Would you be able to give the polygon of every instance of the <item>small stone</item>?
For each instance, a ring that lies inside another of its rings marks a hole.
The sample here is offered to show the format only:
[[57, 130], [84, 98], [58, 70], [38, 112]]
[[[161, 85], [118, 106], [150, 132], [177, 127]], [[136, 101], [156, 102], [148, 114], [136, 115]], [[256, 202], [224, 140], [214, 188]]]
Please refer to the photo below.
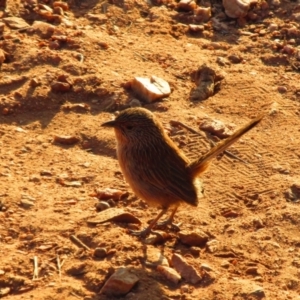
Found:
[[95, 190], [95, 193], [91, 194], [91, 196], [96, 197], [101, 200], [109, 200], [107, 199], [120, 200], [126, 198], [129, 194], [128, 192], [116, 189], [108, 188], [99, 188]]
[[177, 9], [187, 11], [192, 11], [197, 8], [197, 5], [195, 1], [193, 0], [181, 0], [177, 5]]
[[282, 94], [287, 92], [287, 87], [283, 86], [278, 86], [277, 90], [278, 90], [279, 93], [283, 93]]
[[51, 84], [51, 90], [54, 92], [67, 92], [71, 89], [71, 85], [69, 84], [70, 83], [57, 81]]
[[204, 31], [204, 27], [203, 25], [189, 24], [189, 31], [193, 33], [203, 32]]
[[74, 264], [67, 268], [66, 268], [65, 272], [70, 275], [73, 276], [79, 276], [88, 272], [89, 272], [90, 268], [90, 267], [87, 263], [83, 262], [85, 263], [78, 263]]
[[35, 32], [37, 34], [42, 38], [47, 39], [51, 37], [54, 32], [55, 28], [55, 26], [45, 22], [39, 21], [35, 21], [32, 26], [32, 28]]
[[217, 251], [219, 247], [219, 241], [217, 240], [212, 240], [208, 242], [207, 241], [206, 245], [208, 252], [213, 253]]
[[225, 125], [222, 121], [218, 120], [206, 119], [204, 119], [200, 124], [199, 128], [203, 131], [209, 132], [210, 133], [220, 138], [224, 138], [228, 137], [234, 133], [233, 127], [235, 127], [233, 125], [229, 126], [230, 125]]
[[186, 281], [190, 283], [195, 284], [199, 283], [202, 279], [201, 275], [197, 272], [195, 268], [187, 263], [181, 255], [177, 254], [173, 254], [172, 259], [171, 258], [172, 265], [176, 270]]
[[79, 143], [79, 138], [78, 138], [75, 136], [67, 136], [61, 135], [57, 135], [55, 136], [54, 137], [53, 142], [56, 143], [62, 144], [65, 145], [72, 145], [77, 143], [78, 141]]
[[17, 17], [5, 17], [7, 18], [3, 18], [3, 20], [7, 25], [8, 26], [13, 29], [24, 29], [29, 27], [30, 26], [24, 19]]
[[251, 3], [255, 3], [257, 1], [249, 0], [223, 0], [223, 7], [224, 5], [226, 15], [227, 15], [232, 18], [241, 18], [246, 16], [247, 14]]
[[195, 16], [195, 21], [198, 23], [204, 23], [208, 22], [211, 17], [211, 8], [210, 6], [208, 7], [197, 7], [193, 12]]
[[107, 256], [107, 252], [105, 248], [97, 248], [99, 247], [95, 248], [94, 253], [93, 252], [94, 257], [99, 258], [101, 259], [106, 257]]
[[149, 78], [135, 77], [130, 83], [131, 89], [139, 96], [144, 100], [150, 103], [157, 100], [167, 96], [170, 95], [171, 91], [169, 84], [164, 80], [154, 75]]
[[34, 88], [40, 85], [41, 84], [38, 79], [34, 78], [32, 78], [29, 84], [30, 84], [30, 86]]
[[203, 263], [200, 265], [201, 270], [202, 269], [208, 271], [213, 271], [213, 268], [207, 264]]
[[40, 170], [40, 175], [43, 176], [52, 176], [53, 175], [51, 171], [47, 170], [42, 170], [41, 172]]
[[137, 99], [134, 99], [129, 102], [130, 107], [141, 107], [142, 106], [141, 102]]
[[256, 229], [260, 229], [265, 227], [264, 226], [263, 221], [259, 218], [254, 218], [253, 220], [253, 224]]
[[20, 203], [23, 208], [28, 209], [29, 209], [35, 205], [35, 203], [26, 199], [21, 199]]
[[241, 56], [233, 54], [232, 54], [228, 56], [229, 61], [232, 63], [237, 64], [242, 62], [243, 60], [243, 58]]
[[229, 269], [230, 263], [231, 262], [226, 261], [222, 261], [221, 266], [222, 267], [227, 269], [228, 267]]
[[166, 257], [162, 254], [160, 250], [150, 245], [150, 246], [147, 247], [146, 254], [147, 260], [146, 258], [145, 265], [148, 267], [156, 267], [160, 265], [163, 266], [169, 266], [169, 263]]
[[102, 211], [107, 209], [111, 207], [110, 206], [107, 202], [101, 201], [99, 201], [96, 205], [96, 210], [98, 211]]
[[157, 271], [162, 274], [165, 278], [173, 283], [177, 284], [181, 279], [180, 273], [179, 275], [178, 272], [172, 268], [165, 266], [160, 265], [158, 266], [157, 267]]
[[122, 267], [115, 271], [115, 272], [106, 282], [102, 288], [100, 292], [100, 294], [104, 294], [112, 296], [121, 296], [127, 294], [134, 286], [139, 280], [139, 278], [128, 269], [126, 267]]
[[208, 235], [205, 233], [199, 230], [198, 231], [190, 232], [185, 231], [179, 232], [179, 238], [182, 243], [191, 246], [205, 246], [205, 245], [208, 240]]
[[256, 267], [250, 267], [246, 269], [245, 273], [251, 275], [259, 275], [258, 268]]

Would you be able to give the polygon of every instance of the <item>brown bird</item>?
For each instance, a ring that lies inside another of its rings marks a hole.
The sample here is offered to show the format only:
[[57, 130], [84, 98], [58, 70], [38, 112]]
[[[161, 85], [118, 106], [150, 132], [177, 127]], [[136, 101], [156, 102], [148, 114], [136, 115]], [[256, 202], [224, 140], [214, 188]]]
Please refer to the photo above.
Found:
[[131, 231], [132, 234], [144, 237], [148, 235], [161, 217], [170, 207], [174, 207], [170, 216], [165, 222], [160, 223], [165, 225], [172, 224], [173, 218], [180, 203], [186, 203], [194, 206], [198, 206], [198, 199], [202, 192], [201, 182], [197, 177], [207, 169], [211, 160], [240, 138], [244, 134], [254, 127], [261, 121], [262, 117], [259, 117], [251, 121], [228, 138], [221, 141], [204, 155], [194, 161], [190, 161], [165, 132], [162, 124], [155, 115], [146, 109], [142, 108], [131, 108], [123, 110], [114, 120], [102, 124], [102, 126], [114, 128], [117, 142], [117, 157], [124, 176], [126, 180], [136, 195], [150, 204], [153, 204], [162, 208], [161, 212], [157, 216], [150, 224], [147, 228], [141, 231]]

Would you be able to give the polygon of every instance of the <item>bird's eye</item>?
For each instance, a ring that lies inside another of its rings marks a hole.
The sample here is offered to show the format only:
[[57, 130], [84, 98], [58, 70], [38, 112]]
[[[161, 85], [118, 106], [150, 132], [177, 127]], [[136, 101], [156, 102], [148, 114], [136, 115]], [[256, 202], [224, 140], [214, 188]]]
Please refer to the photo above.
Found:
[[128, 125], [127, 124], [126, 129], [129, 130], [133, 129], [133, 126], [132, 125]]

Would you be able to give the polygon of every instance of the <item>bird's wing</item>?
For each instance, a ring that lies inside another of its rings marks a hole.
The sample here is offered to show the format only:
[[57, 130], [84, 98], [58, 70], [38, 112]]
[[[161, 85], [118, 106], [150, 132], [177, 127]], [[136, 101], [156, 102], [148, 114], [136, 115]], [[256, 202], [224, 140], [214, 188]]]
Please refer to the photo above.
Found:
[[198, 202], [197, 198], [197, 189], [193, 183], [193, 178], [190, 176], [186, 167], [187, 163], [186, 159], [182, 156], [178, 155], [173, 149], [169, 149], [164, 153], [160, 153], [152, 159], [143, 160], [141, 167], [145, 176], [142, 180], [147, 182], [151, 187], [159, 193], [163, 193], [171, 201], [183, 201], [196, 206]]

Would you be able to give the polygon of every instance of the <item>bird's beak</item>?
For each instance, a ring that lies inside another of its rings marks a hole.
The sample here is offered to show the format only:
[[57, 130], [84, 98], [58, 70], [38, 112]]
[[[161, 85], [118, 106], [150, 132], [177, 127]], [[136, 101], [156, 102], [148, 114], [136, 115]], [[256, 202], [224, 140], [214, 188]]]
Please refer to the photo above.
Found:
[[115, 127], [116, 126], [116, 122], [117, 121], [114, 120], [106, 122], [101, 125], [103, 127]]

